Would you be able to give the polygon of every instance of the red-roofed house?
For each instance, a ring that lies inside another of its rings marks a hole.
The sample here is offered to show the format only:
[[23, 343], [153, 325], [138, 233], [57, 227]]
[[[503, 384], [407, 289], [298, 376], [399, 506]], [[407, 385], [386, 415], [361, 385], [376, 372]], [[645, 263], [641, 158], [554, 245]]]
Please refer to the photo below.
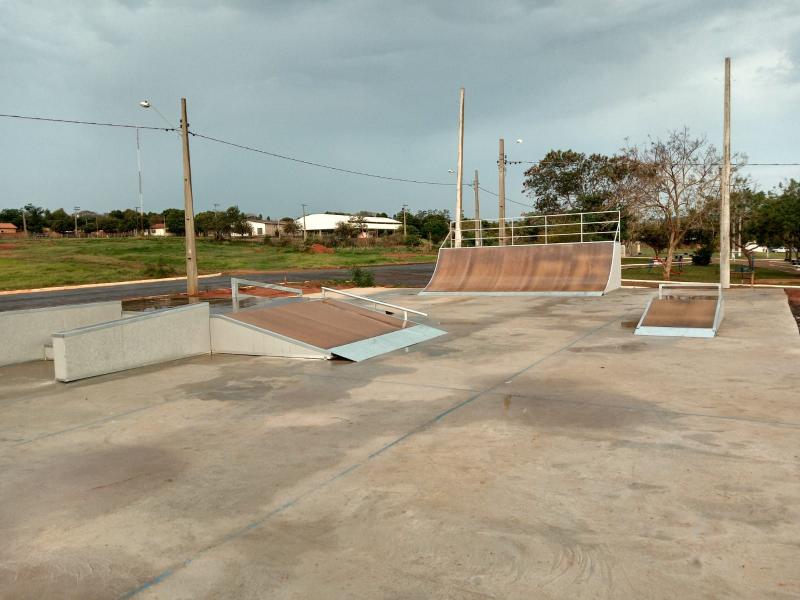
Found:
[[16, 225], [9, 223], [0, 223], [0, 235], [16, 235], [17, 231]]
[[166, 236], [167, 234], [166, 227], [164, 223], [159, 223], [157, 224], [151, 224], [146, 231], [146, 235], [153, 236]]

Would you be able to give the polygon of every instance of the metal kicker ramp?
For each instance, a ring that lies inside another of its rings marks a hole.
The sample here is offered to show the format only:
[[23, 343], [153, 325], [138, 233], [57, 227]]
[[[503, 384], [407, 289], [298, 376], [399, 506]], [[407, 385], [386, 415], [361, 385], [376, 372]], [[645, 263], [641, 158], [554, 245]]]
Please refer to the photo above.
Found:
[[[410, 320], [409, 315], [427, 316], [425, 313], [342, 291], [322, 287], [322, 299], [303, 299], [301, 290], [242, 280], [232, 280], [234, 313], [211, 315], [212, 352], [283, 357], [325, 359], [338, 357], [354, 361], [360, 361], [444, 335], [444, 331]], [[271, 299], [268, 304], [237, 310], [241, 293], [238, 288], [240, 284], [276, 289], [296, 293], [294, 297]], [[331, 293], [371, 305], [372, 309], [359, 306], [351, 302], [331, 299]]]
[[715, 337], [724, 315], [724, 305], [721, 284], [660, 284], [658, 294], [649, 301], [635, 331], [635, 335], [688, 337]]
[[602, 212], [539, 216], [508, 220], [496, 227], [483, 227], [482, 222], [468, 221], [473, 227], [462, 228], [461, 247], [453, 247], [453, 228], [440, 249], [434, 274], [422, 294], [437, 295], [489, 295], [600, 296], [621, 286], [621, 248], [619, 242], [619, 211]]

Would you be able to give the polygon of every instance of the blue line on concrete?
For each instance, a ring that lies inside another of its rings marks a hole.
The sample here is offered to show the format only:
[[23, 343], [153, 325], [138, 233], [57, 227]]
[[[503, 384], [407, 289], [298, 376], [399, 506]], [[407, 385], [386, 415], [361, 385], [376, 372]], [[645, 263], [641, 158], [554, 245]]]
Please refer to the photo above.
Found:
[[294, 506], [302, 500], [361, 467], [367, 462], [377, 457], [417, 433], [435, 424], [448, 415], [484, 396], [493, 392], [552, 357], [564, 351], [597, 332], [617, 321], [617, 317], [599, 326], [592, 329], [563, 346], [513, 374], [503, 381], [475, 394], [440, 413], [368, 455], [364, 462], [353, 464], [313, 486], [306, 491], [266, 513], [261, 517], [240, 528], [228, 533], [200, 549], [194, 556], [168, 568], [146, 582], [122, 595], [119, 600], [127, 600], [159, 584], [206, 553], [255, 529], [272, 517]]
[[92, 421], [84, 423], [68, 428], [40, 435], [9, 445], [9, 447], [14, 447], [31, 443], [47, 438], [82, 429], [91, 427], [91, 426], [100, 424], [156, 407], [161, 406], [175, 400], [168, 400], [161, 402], [141, 407], [118, 413]]

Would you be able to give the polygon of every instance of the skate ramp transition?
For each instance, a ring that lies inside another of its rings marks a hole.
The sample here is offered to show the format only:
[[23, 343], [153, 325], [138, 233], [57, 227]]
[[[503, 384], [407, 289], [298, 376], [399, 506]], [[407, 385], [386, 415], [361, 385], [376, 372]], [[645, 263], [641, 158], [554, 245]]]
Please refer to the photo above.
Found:
[[[269, 301], [268, 305], [245, 309], [226, 314], [211, 315], [212, 352], [302, 358], [327, 359], [337, 357], [359, 361], [402, 348], [443, 335], [444, 331], [409, 320], [409, 314], [427, 316], [423, 313], [365, 297], [323, 287], [324, 298], [314, 300], [297, 297]], [[375, 309], [363, 308], [352, 303], [329, 298], [333, 293], [372, 304]]]
[[598, 296], [621, 286], [621, 248], [616, 241], [592, 242], [534, 244], [530, 245], [441, 248], [433, 276], [422, 294], [448, 295], [537, 295]]
[[714, 337], [722, 321], [724, 308], [721, 287], [717, 284], [660, 284], [658, 296], [651, 298], [635, 330], [635, 335], [694, 337]]

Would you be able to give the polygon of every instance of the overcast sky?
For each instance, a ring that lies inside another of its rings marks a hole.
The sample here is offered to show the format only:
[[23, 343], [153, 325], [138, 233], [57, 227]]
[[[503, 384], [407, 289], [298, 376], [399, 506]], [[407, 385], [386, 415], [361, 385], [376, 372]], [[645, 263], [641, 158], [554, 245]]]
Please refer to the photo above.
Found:
[[[638, 143], [685, 125], [721, 146], [723, 59], [731, 55], [733, 75], [732, 146], [755, 162], [800, 162], [800, 70], [800, 13], [797, 0], [545, 1], [257, 1], [28, 1], [0, 0], [0, 69], [3, 85], [0, 113], [162, 126], [158, 114], [137, 106], [146, 97], [171, 121], [177, 123], [181, 95], [188, 98], [190, 127], [197, 132], [307, 160], [390, 176], [448, 182], [455, 179], [458, 95], [459, 86], [466, 87], [465, 181], [478, 169], [483, 187], [497, 190], [497, 139], [504, 136], [509, 160], [537, 160], [552, 148], [612, 154], [628, 140]], [[298, 215], [303, 202], [310, 212], [367, 210], [396, 213], [405, 202], [412, 209], [455, 207], [455, 188], [382, 181], [305, 166], [191, 138], [196, 212], [237, 203], [244, 211], [277, 217]], [[36, 205], [103, 211], [138, 204], [135, 134], [130, 130], [0, 119], [0, 147], [3, 153], [0, 206]], [[142, 131], [145, 211], [182, 206], [181, 153], [176, 134]], [[800, 167], [754, 167], [749, 171], [763, 189], [788, 177], [800, 178]], [[511, 166], [508, 175], [508, 198], [521, 201], [522, 167]], [[496, 216], [496, 198], [482, 195], [482, 214]], [[472, 190], [465, 187], [465, 207], [472, 207]], [[510, 204], [513, 216], [525, 208]]]

